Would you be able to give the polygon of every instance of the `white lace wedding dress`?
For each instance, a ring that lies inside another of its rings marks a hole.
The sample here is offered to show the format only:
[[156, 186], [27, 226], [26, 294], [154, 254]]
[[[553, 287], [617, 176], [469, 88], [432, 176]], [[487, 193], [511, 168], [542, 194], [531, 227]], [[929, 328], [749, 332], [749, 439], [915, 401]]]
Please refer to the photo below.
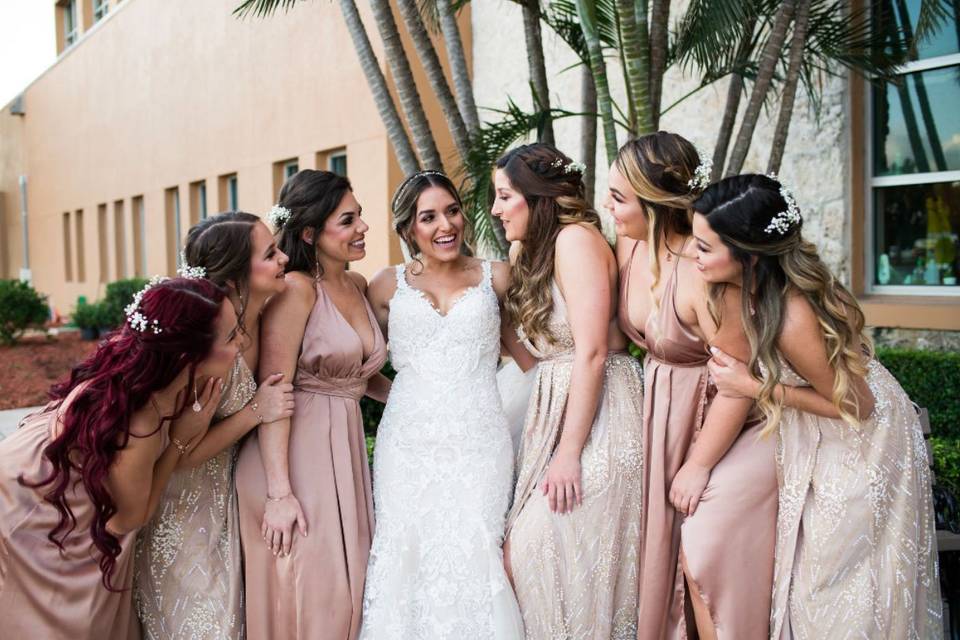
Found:
[[397, 267], [397, 290], [390, 303], [389, 342], [392, 363], [397, 372], [378, 432], [373, 469], [375, 528], [365, 590], [360, 640], [522, 639], [523, 624], [516, 600], [503, 568], [501, 547], [513, 481], [513, 449], [495, 378], [500, 348], [500, 323], [498, 301], [492, 288], [490, 263], [484, 262], [481, 283], [467, 290], [444, 317], [420, 292], [406, 283], [403, 264]]

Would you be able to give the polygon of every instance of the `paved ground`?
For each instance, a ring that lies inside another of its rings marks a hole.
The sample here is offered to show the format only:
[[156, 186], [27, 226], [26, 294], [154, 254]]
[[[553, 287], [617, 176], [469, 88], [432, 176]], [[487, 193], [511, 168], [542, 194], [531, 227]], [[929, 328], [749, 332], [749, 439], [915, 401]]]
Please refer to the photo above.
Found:
[[15, 430], [21, 419], [27, 415], [40, 409], [42, 407], [31, 407], [27, 408], [17, 409], [12, 410], [0, 411], [0, 440], [11, 432]]

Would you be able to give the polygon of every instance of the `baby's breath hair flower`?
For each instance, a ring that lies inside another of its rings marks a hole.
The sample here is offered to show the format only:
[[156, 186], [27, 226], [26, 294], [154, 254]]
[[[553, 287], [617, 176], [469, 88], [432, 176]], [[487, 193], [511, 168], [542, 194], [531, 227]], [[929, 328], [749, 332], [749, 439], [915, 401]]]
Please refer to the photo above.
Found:
[[146, 317], [139, 308], [141, 302], [143, 297], [147, 291], [158, 284], [167, 280], [165, 276], [154, 276], [144, 287], [134, 295], [130, 304], [125, 307], [125, 313], [128, 322], [133, 329], [141, 333], [145, 332], [149, 328], [155, 334], [160, 334], [163, 330], [157, 319], [151, 320]]
[[766, 234], [778, 233], [782, 236], [786, 234], [793, 225], [799, 224], [802, 220], [799, 208], [791, 191], [778, 180], [776, 174], [770, 174], [768, 177], [780, 183], [780, 194], [787, 205], [787, 209], [774, 215], [765, 229]]
[[198, 266], [194, 268], [188, 264], [185, 254], [185, 252], [181, 252], [181, 258], [180, 263], [181, 265], [177, 272], [180, 277], [191, 279], [200, 279], [206, 277], [206, 268]]
[[699, 163], [692, 178], [687, 183], [692, 190], [702, 191], [709, 186], [713, 167], [712, 159], [698, 149]]
[[568, 174], [576, 172], [582, 174], [586, 171], [586, 165], [583, 163], [572, 161], [564, 165], [564, 162], [562, 158], [558, 158], [551, 164], [555, 168], [563, 167], [564, 174]]
[[289, 209], [278, 204], [275, 204], [270, 210], [267, 215], [267, 218], [275, 230], [279, 231], [287, 220], [291, 217], [292, 213]]

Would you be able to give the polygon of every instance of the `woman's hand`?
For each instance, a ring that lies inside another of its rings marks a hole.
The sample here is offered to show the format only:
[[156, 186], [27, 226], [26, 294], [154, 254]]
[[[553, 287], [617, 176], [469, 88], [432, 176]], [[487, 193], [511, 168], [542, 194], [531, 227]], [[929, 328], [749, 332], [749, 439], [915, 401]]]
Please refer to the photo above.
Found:
[[294, 409], [293, 384], [282, 382], [284, 377], [283, 373], [275, 373], [262, 382], [251, 402], [251, 407], [256, 406], [255, 412], [262, 418], [263, 423], [268, 423], [291, 417]]
[[582, 504], [581, 471], [580, 453], [566, 452], [558, 449], [549, 465], [541, 488], [544, 495], [548, 497], [549, 507], [553, 513], [567, 513], [572, 512], [575, 506]]
[[730, 397], [756, 399], [761, 384], [751, 376], [746, 364], [727, 354], [716, 347], [711, 347], [712, 358], [708, 362], [708, 368], [720, 394]]
[[261, 530], [263, 538], [274, 555], [289, 556], [292, 544], [293, 528], [295, 522], [301, 535], [305, 537], [307, 533], [307, 523], [301, 505], [292, 492], [279, 499], [267, 498]]
[[182, 454], [191, 450], [205, 435], [209, 427], [215, 411], [219, 403], [222, 392], [220, 378], [209, 377], [201, 392], [197, 394], [195, 402], [200, 404], [200, 411], [193, 411], [193, 405], [187, 396], [187, 404], [180, 416], [173, 421], [169, 433], [171, 440]]
[[680, 469], [675, 476], [670, 488], [669, 497], [671, 503], [677, 511], [688, 516], [693, 515], [698, 505], [710, 477], [710, 469], [688, 461]]

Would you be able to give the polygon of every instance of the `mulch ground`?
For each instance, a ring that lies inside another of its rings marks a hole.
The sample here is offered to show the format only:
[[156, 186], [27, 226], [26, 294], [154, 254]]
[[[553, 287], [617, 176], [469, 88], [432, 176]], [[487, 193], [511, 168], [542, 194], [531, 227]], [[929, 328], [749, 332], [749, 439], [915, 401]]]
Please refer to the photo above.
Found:
[[96, 349], [97, 341], [81, 341], [77, 332], [47, 339], [42, 336], [25, 337], [12, 347], [0, 346], [0, 410], [42, 405], [48, 401], [47, 392], [51, 385], [67, 376], [71, 368]]

